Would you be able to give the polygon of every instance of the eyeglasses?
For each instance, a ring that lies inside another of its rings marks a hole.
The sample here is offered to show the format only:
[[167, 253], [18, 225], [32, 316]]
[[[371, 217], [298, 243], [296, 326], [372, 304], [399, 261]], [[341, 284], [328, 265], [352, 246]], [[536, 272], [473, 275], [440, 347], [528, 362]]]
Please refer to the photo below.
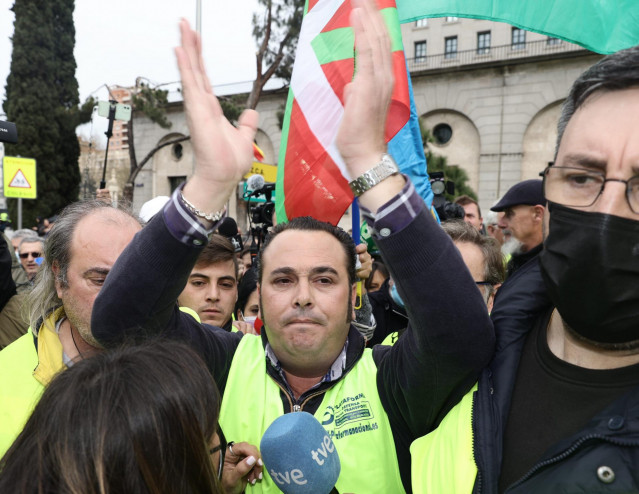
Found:
[[35, 259], [36, 258], [38, 258], [42, 256], [42, 253], [40, 252], [27, 252], [23, 253], [20, 253], [19, 256], [22, 259], [26, 259], [30, 256]]
[[550, 202], [570, 207], [588, 207], [594, 204], [602, 192], [607, 182], [618, 182], [626, 184], [626, 198], [630, 208], [635, 214], [639, 214], [639, 175], [633, 177], [628, 180], [605, 178], [606, 173], [577, 167], [554, 166], [549, 166], [540, 174], [543, 178], [543, 185], [544, 197]]
[[220, 427], [218, 427], [217, 434], [220, 441], [219, 445], [215, 446], [208, 451], [210, 455], [214, 454], [219, 451], [220, 453], [218, 471], [218, 478], [220, 479], [222, 478], [222, 474], [225, 456], [226, 451], [227, 447], [227, 442], [225, 437]]

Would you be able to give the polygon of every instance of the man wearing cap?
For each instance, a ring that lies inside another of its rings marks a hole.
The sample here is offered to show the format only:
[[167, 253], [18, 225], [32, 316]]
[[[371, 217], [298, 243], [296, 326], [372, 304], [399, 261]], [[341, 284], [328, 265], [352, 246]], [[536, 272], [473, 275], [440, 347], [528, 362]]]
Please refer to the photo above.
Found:
[[520, 247], [512, 256], [507, 266], [507, 276], [511, 276], [516, 270], [535, 257], [541, 252], [543, 238], [542, 227], [545, 209], [545, 200], [543, 196], [542, 181], [535, 179], [523, 181], [511, 187], [499, 202], [491, 208], [491, 211], [504, 213], [498, 223], [499, 228], [503, 230], [507, 229], [511, 231], [513, 236], [520, 242]]

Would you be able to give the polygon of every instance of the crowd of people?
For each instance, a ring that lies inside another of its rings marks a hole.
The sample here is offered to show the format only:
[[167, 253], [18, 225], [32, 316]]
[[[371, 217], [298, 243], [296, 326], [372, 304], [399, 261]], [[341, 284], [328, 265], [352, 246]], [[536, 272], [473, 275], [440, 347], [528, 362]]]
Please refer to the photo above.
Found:
[[288, 413], [309, 412], [325, 428], [326, 441], [309, 447], [320, 467], [319, 446], [339, 452], [340, 471], [333, 493], [424, 493], [639, 492], [639, 447], [635, 432], [639, 385], [639, 279], [639, 47], [603, 58], [577, 79], [562, 109], [555, 161], [540, 172], [542, 178], [517, 183], [483, 215], [477, 201], [467, 195], [456, 198], [465, 219], [439, 222], [386, 150], [384, 127], [393, 86], [391, 47], [383, 19], [372, 0], [354, 0], [351, 17], [358, 57], [358, 72], [346, 91], [343, 119], [336, 140], [373, 241], [357, 246], [342, 229], [307, 216], [273, 226], [256, 257], [234, 245], [218, 228], [226, 215], [225, 204], [250, 165], [258, 114], [247, 109], [234, 126], [225, 119], [203, 68], [198, 37], [184, 20], [180, 25], [182, 43], [176, 52], [195, 160], [193, 176], [173, 193], [137, 215], [101, 199], [74, 203], [60, 212], [44, 238], [26, 229], [0, 243], [0, 492], [288, 492], [280, 480], [301, 481], [303, 471], [277, 472], [261, 457], [259, 443], [273, 421]]

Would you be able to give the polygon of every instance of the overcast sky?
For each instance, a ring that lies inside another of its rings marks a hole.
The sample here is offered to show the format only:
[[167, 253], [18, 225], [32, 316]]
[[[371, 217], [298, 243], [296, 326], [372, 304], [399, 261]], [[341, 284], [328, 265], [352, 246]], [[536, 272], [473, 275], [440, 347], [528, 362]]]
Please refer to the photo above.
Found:
[[[134, 85], [136, 77], [142, 76], [157, 84], [178, 81], [179, 77], [173, 49], [179, 43], [178, 22], [182, 16], [195, 25], [196, 0], [110, 0], [106, 2], [94, 0], [77, 0], [74, 15], [76, 34], [75, 57], [77, 65], [76, 76], [82, 101], [92, 94], [101, 99], [109, 97], [103, 84], [129, 86]], [[251, 81], [255, 78], [255, 43], [252, 37], [252, 13], [258, 9], [257, 0], [202, 0], [202, 32], [205, 61], [211, 81], [220, 93], [235, 87], [232, 83]], [[6, 80], [9, 73], [12, 49], [10, 38], [13, 32], [14, 15], [10, 9], [15, 0], [0, 0], [0, 101], [4, 100]]]

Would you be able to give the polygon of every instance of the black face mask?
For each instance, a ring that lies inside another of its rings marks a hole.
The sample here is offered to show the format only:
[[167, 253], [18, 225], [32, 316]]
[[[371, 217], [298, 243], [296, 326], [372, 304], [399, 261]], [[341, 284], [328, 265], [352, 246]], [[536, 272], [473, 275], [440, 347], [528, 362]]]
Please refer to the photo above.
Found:
[[569, 208], [549, 202], [550, 219], [549, 232], [540, 255], [541, 272], [551, 299], [565, 322], [578, 334], [593, 342], [618, 344], [639, 340], [639, 221], [632, 220], [606, 214], [589, 212]]

